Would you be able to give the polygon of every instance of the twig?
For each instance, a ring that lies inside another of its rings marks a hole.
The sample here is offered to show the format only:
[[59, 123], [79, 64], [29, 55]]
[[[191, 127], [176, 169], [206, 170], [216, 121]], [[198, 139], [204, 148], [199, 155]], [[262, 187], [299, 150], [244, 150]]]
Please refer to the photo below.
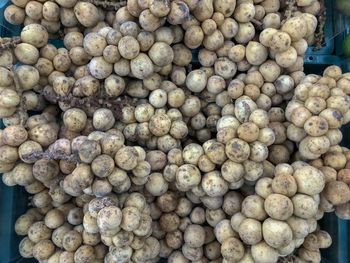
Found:
[[326, 9], [325, 7], [324, 0], [320, 0], [320, 12], [318, 18], [318, 24], [317, 29], [315, 33], [315, 44], [314, 51], [318, 50], [323, 47], [324, 41], [324, 28], [326, 21]]
[[39, 159], [58, 160], [63, 160], [68, 162], [75, 163], [79, 162], [79, 157], [75, 154], [68, 155], [64, 153], [54, 152], [46, 151], [44, 152], [35, 152], [25, 155], [24, 158], [29, 161], [34, 161]]
[[47, 101], [56, 103], [59, 102], [66, 103], [67, 106], [79, 108], [106, 108], [110, 109], [118, 121], [121, 117], [121, 112], [124, 107], [129, 106], [135, 105], [136, 101], [127, 96], [115, 98], [107, 98], [101, 94], [98, 96], [94, 96], [82, 98], [75, 97], [70, 93], [66, 96], [56, 96], [44, 90], [42, 94]]
[[20, 42], [21, 44], [21, 40], [19, 36], [14, 36], [16, 37], [8, 38], [0, 38], [0, 52], [4, 50], [15, 48]]
[[296, 256], [294, 255], [289, 255], [291, 256], [284, 257], [280, 257], [277, 262], [278, 263], [291, 263], [295, 262]]
[[127, 1], [115, 1], [99, 0], [87, 0], [87, 2], [94, 4], [96, 6], [102, 7], [102, 8], [110, 10], [114, 10], [116, 11], [120, 8], [127, 5]]

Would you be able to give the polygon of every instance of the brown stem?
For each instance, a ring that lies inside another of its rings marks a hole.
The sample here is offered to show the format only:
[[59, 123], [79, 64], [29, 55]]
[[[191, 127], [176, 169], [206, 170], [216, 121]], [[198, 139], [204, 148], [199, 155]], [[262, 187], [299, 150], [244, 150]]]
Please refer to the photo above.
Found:
[[79, 157], [75, 154], [68, 155], [64, 153], [54, 152], [44, 151], [46, 152], [34, 152], [29, 154], [25, 156], [25, 159], [28, 160], [34, 161], [38, 159], [61, 160], [65, 160], [64, 161], [76, 163], [79, 161]]
[[96, 6], [102, 7], [102, 8], [110, 10], [117, 10], [122, 7], [125, 6], [126, 6], [127, 2], [125, 1], [115, 1], [97, 0], [86, 0], [89, 2], [95, 5]]
[[279, 258], [277, 263], [291, 263], [295, 262], [296, 258], [296, 256], [294, 255], [289, 255], [291, 256], [281, 257]]
[[74, 96], [70, 93], [66, 96], [55, 96], [46, 92], [45, 93], [45, 89], [42, 94], [48, 101], [57, 103], [58, 102], [66, 103], [69, 107], [74, 108], [72, 107], [79, 108], [107, 108], [111, 110], [118, 121], [121, 117], [121, 112], [123, 108], [127, 106], [131, 106], [135, 104], [134, 100], [127, 96], [120, 97], [115, 99], [116, 98], [107, 98], [101, 94], [97, 96], [86, 97], [84, 98], [79, 98]]
[[0, 38], [0, 51], [1, 51], [9, 49], [14, 48], [20, 43], [21, 43], [21, 40], [19, 36], [14, 36], [16, 37], [8, 38]]
[[326, 10], [324, 0], [320, 0], [320, 11], [318, 17], [318, 24], [317, 29], [315, 33], [315, 39], [314, 50], [318, 50], [323, 47], [324, 41], [324, 28], [326, 21]]

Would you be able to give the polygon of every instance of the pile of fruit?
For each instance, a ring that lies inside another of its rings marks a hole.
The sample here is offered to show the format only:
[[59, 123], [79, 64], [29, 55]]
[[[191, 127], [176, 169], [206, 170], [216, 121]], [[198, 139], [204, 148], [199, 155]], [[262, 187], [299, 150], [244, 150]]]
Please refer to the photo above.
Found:
[[[0, 66], [0, 114], [5, 128], [0, 131], [0, 170], [3, 182], [8, 186], [21, 185], [31, 196], [29, 210], [16, 221], [15, 232], [24, 237], [19, 246], [22, 257], [35, 259], [43, 263], [156, 263], [163, 259], [170, 263], [232, 263], [321, 262], [320, 250], [331, 245], [332, 237], [317, 225], [324, 213], [335, 212], [338, 217], [350, 220], [350, 151], [338, 145], [342, 139], [341, 127], [350, 121], [350, 73], [345, 73], [337, 66], [330, 66], [320, 75], [304, 74], [303, 58], [307, 49], [314, 41], [321, 4], [316, 0], [130, 0], [123, 2], [60, 0], [44, 1], [13, 0], [3, 13], [10, 24], [23, 26], [19, 37], [1, 39]], [[48, 40], [62, 37], [64, 47], [55, 47]]]

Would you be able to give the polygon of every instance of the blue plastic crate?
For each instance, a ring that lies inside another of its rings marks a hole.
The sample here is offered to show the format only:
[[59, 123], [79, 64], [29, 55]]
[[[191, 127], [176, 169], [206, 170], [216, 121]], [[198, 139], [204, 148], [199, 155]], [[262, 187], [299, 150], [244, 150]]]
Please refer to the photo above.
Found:
[[333, 55], [314, 55], [306, 54], [304, 58], [304, 67], [306, 72], [309, 73], [309, 72], [316, 73], [322, 73], [323, 69], [330, 65], [341, 65], [342, 61], [340, 57]]
[[4, 7], [8, 2], [8, 0], [0, 0], [0, 8]]

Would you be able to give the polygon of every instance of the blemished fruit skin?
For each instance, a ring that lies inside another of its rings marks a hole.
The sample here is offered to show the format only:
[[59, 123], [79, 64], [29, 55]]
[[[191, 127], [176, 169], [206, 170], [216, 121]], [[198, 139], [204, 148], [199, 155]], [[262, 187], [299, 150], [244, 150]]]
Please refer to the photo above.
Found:
[[343, 42], [343, 52], [345, 57], [350, 57], [350, 34], [346, 36]]
[[345, 15], [350, 16], [350, 1], [348, 0], [336, 0], [336, 6], [339, 11]]

